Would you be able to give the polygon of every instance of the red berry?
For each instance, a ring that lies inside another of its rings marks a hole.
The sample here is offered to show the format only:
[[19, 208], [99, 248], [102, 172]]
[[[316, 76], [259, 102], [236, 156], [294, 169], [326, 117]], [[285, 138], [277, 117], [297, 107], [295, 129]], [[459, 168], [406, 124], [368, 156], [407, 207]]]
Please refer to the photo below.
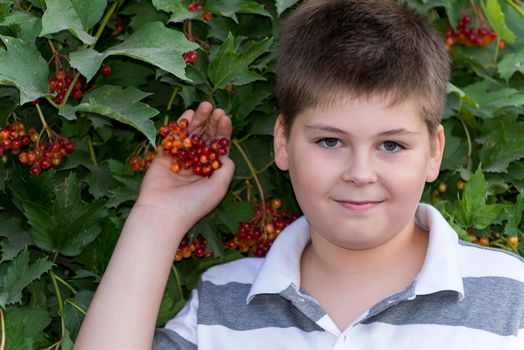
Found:
[[61, 70], [57, 71], [55, 73], [56, 80], [57, 78], [59, 81], [63, 81], [65, 79], [66, 75], [65, 71]]
[[204, 21], [208, 21], [212, 19], [213, 16], [211, 12], [204, 12], [202, 15], [202, 17]]
[[100, 71], [102, 74], [103, 75], [107, 77], [108, 76], [112, 73], [112, 68], [109, 66], [105, 64], [102, 64]]
[[195, 50], [191, 51], [190, 51], [183, 53], [183, 58], [186, 64], [194, 64], [198, 59], [198, 52]]
[[142, 170], [143, 166], [143, 162], [142, 158], [138, 155], [133, 155], [129, 160], [129, 164], [132, 170], [136, 172]]
[[33, 175], [39, 175], [41, 173], [41, 169], [39, 165], [35, 164], [30, 168], [30, 173]]

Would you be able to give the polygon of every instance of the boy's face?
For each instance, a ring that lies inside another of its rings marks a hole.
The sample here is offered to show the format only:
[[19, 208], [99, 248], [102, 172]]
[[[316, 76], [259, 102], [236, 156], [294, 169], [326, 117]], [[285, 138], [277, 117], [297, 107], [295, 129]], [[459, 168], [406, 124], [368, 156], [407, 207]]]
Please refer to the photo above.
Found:
[[431, 139], [424, 120], [416, 114], [414, 103], [406, 102], [389, 107], [378, 99], [368, 101], [348, 101], [329, 108], [315, 108], [306, 110], [295, 118], [287, 139], [279, 119], [275, 126], [275, 160], [278, 167], [289, 172], [297, 200], [308, 220], [312, 235], [319, 235], [337, 246], [352, 249], [369, 249], [383, 245], [413, 223], [414, 215], [426, 181], [433, 181], [438, 175], [444, 147], [444, 134], [441, 125]]

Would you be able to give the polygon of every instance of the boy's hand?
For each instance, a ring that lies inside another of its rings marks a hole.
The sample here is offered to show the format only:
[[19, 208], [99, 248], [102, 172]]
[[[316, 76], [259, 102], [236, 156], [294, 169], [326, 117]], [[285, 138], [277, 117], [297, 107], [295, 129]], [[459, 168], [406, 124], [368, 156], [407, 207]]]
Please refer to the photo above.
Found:
[[[234, 171], [234, 164], [227, 155], [219, 157], [222, 165], [219, 169], [215, 170], [208, 179], [194, 174], [191, 169], [183, 170], [176, 174], [171, 171], [171, 157], [165, 156], [159, 152], [147, 172], [142, 183], [139, 195], [134, 207], [135, 209], [144, 208], [153, 209], [160, 214], [172, 219], [173, 224], [179, 225], [188, 229], [217, 206], [226, 193]], [[232, 131], [231, 121], [222, 109], [213, 109], [210, 102], [201, 102], [196, 111], [188, 110], [180, 117], [188, 120], [190, 133], [202, 133], [204, 138], [208, 137], [212, 139], [225, 137], [229, 139]]]

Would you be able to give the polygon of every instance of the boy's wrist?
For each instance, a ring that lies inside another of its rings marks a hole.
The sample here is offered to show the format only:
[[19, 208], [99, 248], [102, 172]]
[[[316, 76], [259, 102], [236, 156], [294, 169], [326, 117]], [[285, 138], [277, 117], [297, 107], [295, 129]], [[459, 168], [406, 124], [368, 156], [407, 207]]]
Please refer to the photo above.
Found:
[[158, 235], [181, 239], [191, 228], [196, 223], [192, 222], [189, 222], [187, 217], [185, 218], [175, 210], [166, 208], [156, 207], [141, 204], [137, 202], [133, 207], [128, 217], [126, 224], [134, 225], [135, 224], [139, 225], [156, 236]]

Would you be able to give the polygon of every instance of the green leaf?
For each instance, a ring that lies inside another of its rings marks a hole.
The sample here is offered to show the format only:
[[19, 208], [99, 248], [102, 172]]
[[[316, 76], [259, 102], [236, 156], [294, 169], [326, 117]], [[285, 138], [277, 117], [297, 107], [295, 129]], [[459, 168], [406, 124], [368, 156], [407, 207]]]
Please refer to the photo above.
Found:
[[0, 242], [0, 246], [2, 253], [0, 260], [0, 263], [11, 260], [17, 256], [24, 248], [27, 245], [31, 244], [31, 238], [27, 232], [22, 228], [22, 221], [18, 218], [13, 217], [9, 218], [0, 217], [0, 237], [6, 238], [6, 240]]
[[132, 178], [114, 177], [119, 181], [125, 185], [117, 187], [109, 192], [110, 197], [106, 205], [109, 208], [116, 208], [122, 204], [126, 202], [132, 202], [136, 201], [137, 196], [141, 181], [141, 178], [136, 177]]
[[150, 95], [133, 87], [121, 88], [123, 87], [108, 85], [104, 85], [91, 91], [84, 96], [81, 103], [74, 108], [74, 112], [88, 112], [102, 115], [128, 125], [143, 133], [148, 139], [151, 144], [155, 144], [156, 130], [151, 118], [159, 113], [157, 110], [139, 101]]
[[233, 195], [228, 194], [222, 202], [220, 207], [218, 211], [219, 215], [223, 218], [223, 222], [233, 234], [237, 234], [236, 233], [237, 228], [241, 222], [245, 221], [250, 219], [253, 214], [254, 210], [253, 206], [250, 203], [242, 201], [235, 201]]
[[505, 206], [498, 204], [486, 204], [486, 201], [488, 189], [488, 184], [486, 181], [481, 167], [479, 166], [476, 172], [469, 180], [465, 186], [464, 192], [462, 198], [455, 202], [455, 215], [457, 222], [465, 227], [471, 227], [479, 229], [484, 229], [495, 221]]
[[[76, 338], [81, 324], [84, 318], [84, 315], [77, 307], [86, 312], [89, 306], [94, 294], [94, 292], [86, 290], [81, 290], [75, 294], [73, 299], [66, 299], [64, 302], [64, 321], [66, 329], [69, 330], [70, 334], [73, 338]], [[73, 302], [76, 306], [72, 305]]]
[[482, 0], [481, 5], [483, 11], [491, 25], [500, 38], [510, 43], [514, 43], [516, 38], [515, 34], [509, 29], [506, 23], [504, 14], [498, 0]]
[[456, 169], [466, 164], [467, 160], [467, 143], [463, 137], [459, 137], [454, 135], [455, 128], [459, 128], [459, 126], [447, 120], [443, 122], [444, 126], [446, 145], [444, 149], [444, 153], [441, 168], [441, 170], [445, 170]]
[[109, 56], [114, 55], [122, 55], [147, 62], [168, 72], [183, 80], [189, 80], [185, 73], [185, 63], [183, 59], [182, 53], [199, 48], [198, 44], [188, 41], [183, 33], [177, 30], [166, 28], [161, 22], [152, 22], [146, 24], [141, 27], [122, 43], [112, 47], [101, 53], [94, 50], [81, 48], [75, 51], [70, 54], [70, 63], [72, 67], [77, 68], [89, 81], [97, 73], [104, 59]]
[[524, 94], [513, 88], [502, 88], [499, 86], [491, 87], [491, 82], [488, 80], [482, 80], [463, 88], [463, 91], [475, 101], [478, 105], [478, 111], [475, 112], [482, 118], [493, 118], [496, 110], [506, 107], [519, 107], [524, 105]]
[[126, 7], [121, 13], [127, 15], [132, 16], [129, 27], [136, 31], [139, 28], [145, 24], [156, 21], [163, 22], [167, 22], [168, 17], [165, 13], [157, 11], [153, 5], [148, 1], [142, 1], [137, 3], [133, 3]]
[[88, 30], [94, 27], [94, 25], [98, 23], [102, 17], [105, 9], [107, 5], [107, 0], [92, 0], [88, 1], [82, 0], [72, 0], [72, 3], [82, 23], [83, 28]]
[[504, 229], [504, 234], [508, 236], [516, 236], [520, 233], [519, 226], [523, 218], [524, 208], [524, 192], [520, 192], [514, 205], [512, 205], [507, 208], [506, 209], [507, 223]]
[[509, 164], [524, 157], [524, 138], [520, 137], [508, 138], [505, 134], [503, 126], [489, 135], [484, 144], [480, 152], [480, 159], [484, 167], [484, 171], [488, 172], [507, 173]]
[[172, 13], [179, 12], [186, 8], [187, 11], [187, 6], [184, 5], [183, 1], [179, 0], [152, 0], [152, 3], [154, 7], [158, 10], [167, 12]]
[[212, 12], [232, 19], [236, 22], [238, 22], [237, 18], [236, 13], [252, 14], [256, 14], [264, 16], [271, 18], [270, 13], [265, 9], [263, 5], [253, 1], [245, 0], [206, 0], [206, 9], [208, 9]]
[[44, 329], [49, 326], [52, 320], [49, 313], [44, 308], [26, 307], [12, 308], [5, 312], [5, 333], [7, 334], [5, 346], [5, 350], [32, 350], [38, 348], [37, 344], [41, 342], [44, 334]]
[[[87, 22], [95, 16], [89, 15], [93, 11], [91, 10], [86, 14], [80, 14], [71, 0], [46, 0], [45, 2], [47, 7], [42, 17], [42, 30], [39, 35], [40, 37], [60, 32], [64, 30], [68, 30], [76, 37], [85, 44], [90, 45], [96, 41], [96, 38], [87, 33], [88, 28], [84, 27], [83, 21]], [[96, 11], [98, 7], [96, 5], [100, 0], [95, 1], [94, 11]], [[78, 7], [83, 10], [83, 5]], [[89, 1], [90, 3], [94, 1]]]
[[94, 272], [100, 276], [102, 276], [108, 264], [120, 235], [123, 224], [123, 222], [116, 222], [118, 218], [112, 218], [115, 220], [103, 220], [103, 229], [101, 233], [76, 259], [80, 262], [90, 271]]
[[497, 69], [501, 77], [507, 81], [516, 71], [520, 72], [524, 74], [524, 49], [522, 49], [515, 53], [506, 54], [497, 65]]
[[264, 90], [254, 84], [248, 84], [235, 89], [232, 101], [232, 106], [229, 112], [231, 116], [235, 119], [241, 120], [245, 119], [259, 106], [268, 98], [272, 95], [270, 90]]
[[89, 191], [95, 199], [101, 198], [108, 195], [110, 189], [113, 188], [116, 183], [107, 165], [105, 164], [100, 165], [96, 166], [88, 163], [84, 165], [89, 169], [90, 173], [86, 177], [85, 181], [89, 186]]
[[0, 24], [4, 19], [4, 18], [8, 16], [10, 14], [11, 10], [12, 4], [8, 3], [0, 3]]
[[5, 309], [7, 305], [15, 303], [20, 303], [22, 298], [22, 290], [30, 284], [34, 280], [38, 279], [41, 275], [49, 270], [54, 264], [50, 261], [44, 258], [37, 259], [30, 263], [29, 260], [29, 252], [27, 246], [8, 266], [5, 274], [2, 278], [0, 284], [1, 288], [0, 295], [0, 307]]
[[188, 233], [190, 239], [194, 239], [200, 234], [205, 238], [207, 242], [206, 247], [206, 251], [212, 251], [215, 257], [222, 258], [225, 256], [224, 253], [225, 250], [222, 242], [218, 236], [215, 229], [216, 225], [213, 224], [220, 220], [216, 213], [217, 212], [212, 212], [202, 219], [195, 224]]
[[22, 202], [25, 201], [30, 201], [35, 202], [44, 206], [50, 205], [53, 197], [53, 191], [55, 184], [53, 181], [53, 170], [44, 172], [38, 176], [31, 176], [26, 168], [17, 168], [13, 173], [13, 175], [8, 184], [8, 187], [13, 194], [13, 203], [21, 210], [23, 209]]
[[47, 94], [48, 88], [48, 81], [49, 69], [47, 63], [41, 56], [34, 43], [28, 43], [20, 39], [0, 35], [1, 42], [6, 46], [5, 50], [0, 46], [0, 77], [0, 85], [16, 86], [20, 92], [20, 105], [32, 101]]
[[66, 256], [76, 256], [102, 231], [99, 220], [107, 215], [103, 207], [104, 202], [99, 200], [84, 204], [80, 197], [80, 188], [75, 175], [71, 174], [55, 190], [56, 197], [51, 206], [47, 207], [31, 202], [23, 202], [24, 212], [31, 227], [30, 235], [37, 246], [45, 251], [57, 251]]
[[5, 20], [1, 21], [0, 19], [0, 25], [14, 25], [18, 26], [19, 33], [17, 37], [23, 40], [27, 43], [34, 43], [36, 39], [41, 31], [42, 26], [41, 19], [26, 12], [18, 11], [3, 19]]
[[234, 45], [234, 39], [230, 32], [227, 39], [218, 50], [210, 64], [208, 73], [210, 79], [214, 85], [214, 89], [219, 89], [223, 88], [229, 83], [239, 86], [244, 85], [257, 80], [266, 80], [263, 76], [249, 69], [249, 65], [253, 63], [257, 58], [268, 51], [272, 43], [272, 39], [265, 39], [257, 43], [253, 43], [244, 51], [238, 53]]
[[454, 93], [458, 96], [460, 100], [468, 104], [477, 109], [479, 108], [479, 104], [476, 102], [468, 95], [462, 90], [456, 86], [451, 83], [447, 83], [447, 94]]
[[275, 0], [278, 17], [279, 16], [284, 12], [284, 11], [293, 6], [299, 1], [297, 0]]

